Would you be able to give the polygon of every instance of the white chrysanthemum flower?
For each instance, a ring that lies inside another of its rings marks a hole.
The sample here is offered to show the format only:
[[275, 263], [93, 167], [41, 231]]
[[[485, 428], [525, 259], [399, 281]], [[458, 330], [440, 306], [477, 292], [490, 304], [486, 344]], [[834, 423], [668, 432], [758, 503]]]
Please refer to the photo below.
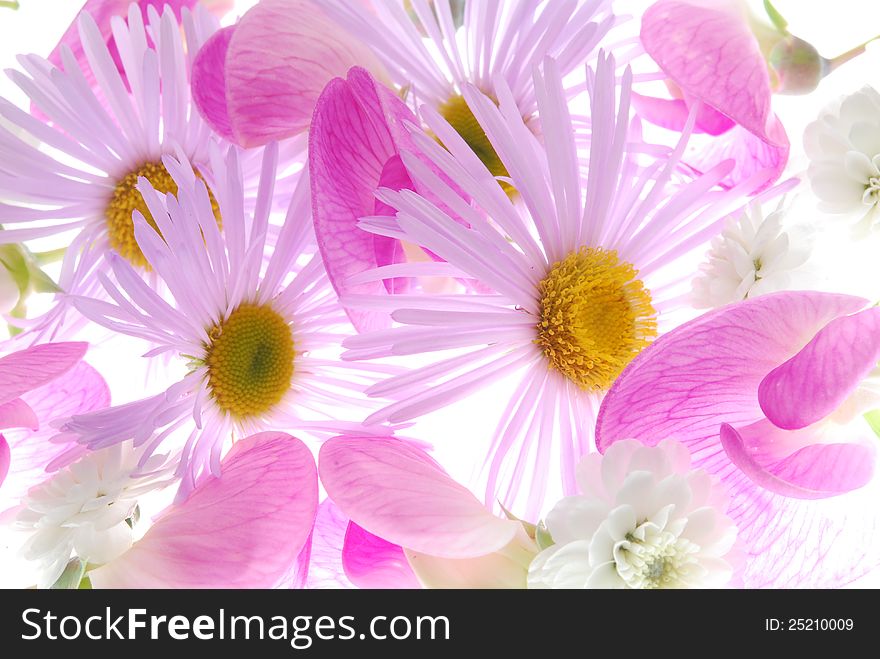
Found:
[[528, 588], [674, 588], [721, 587], [730, 583], [736, 571], [739, 556], [736, 546], [737, 529], [726, 514], [728, 499], [726, 492], [704, 470], [692, 470], [688, 451], [682, 444], [666, 440], [651, 448], [632, 439], [613, 444], [604, 455], [592, 454], [585, 457], [578, 467], [578, 481], [584, 494], [563, 498], [548, 515], [544, 523], [555, 543], [539, 553], [529, 567]]
[[785, 225], [787, 209], [780, 207], [765, 217], [761, 205], [756, 201], [738, 217], [731, 218], [722, 233], [713, 240], [705, 262], [700, 266], [699, 273], [693, 281], [692, 304], [697, 308], [715, 308], [767, 293], [790, 289], [798, 277], [796, 273], [810, 258], [812, 247], [812, 234], [806, 227]]
[[810, 159], [809, 176], [813, 191], [821, 201], [820, 208], [826, 212], [839, 214], [858, 213], [863, 216], [863, 224], [870, 227], [875, 223], [877, 206], [880, 201], [880, 94], [870, 86], [865, 87], [825, 110], [805, 131], [805, 148]]
[[133, 523], [139, 498], [148, 492], [163, 488], [173, 480], [174, 463], [168, 464], [164, 455], [155, 454], [144, 460], [144, 451], [133, 447], [131, 441], [98, 451], [89, 452], [30, 491], [17, 518], [16, 528], [28, 536], [23, 543], [21, 554], [26, 560], [34, 562], [39, 571], [38, 587], [48, 587], [55, 583], [72, 557], [77, 557], [87, 563], [100, 565], [117, 558], [131, 546], [133, 539]]

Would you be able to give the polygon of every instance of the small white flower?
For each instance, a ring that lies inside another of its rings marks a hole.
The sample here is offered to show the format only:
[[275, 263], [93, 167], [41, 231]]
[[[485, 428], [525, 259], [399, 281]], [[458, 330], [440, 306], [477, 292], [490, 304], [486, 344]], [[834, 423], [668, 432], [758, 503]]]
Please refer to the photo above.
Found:
[[812, 247], [812, 234], [804, 227], [785, 227], [786, 210], [780, 207], [765, 217], [761, 205], [755, 202], [737, 218], [731, 218], [722, 233], [713, 240], [705, 262], [700, 266], [698, 276], [693, 280], [692, 302], [695, 308], [715, 308], [767, 293], [792, 288], [793, 274], [810, 259]]
[[720, 587], [730, 584], [739, 562], [739, 553], [736, 547], [737, 528], [726, 514], [728, 499], [726, 492], [704, 470], [692, 470], [688, 450], [679, 442], [665, 441], [654, 447], [647, 447], [633, 439], [614, 443], [604, 455], [590, 454], [578, 466], [578, 482], [584, 494], [565, 498], [554, 507], [545, 520], [547, 530], [555, 543], [538, 554], [529, 567], [528, 588], [675, 588]]
[[128, 442], [105, 449], [84, 454], [80, 459], [51, 476], [47, 481], [31, 489], [16, 520], [17, 529], [29, 535], [21, 551], [24, 558], [37, 564], [40, 572], [39, 587], [49, 587], [59, 578], [69, 560], [75, 556], [90, 564], [101, 565], [123, 554], [132, 544], [132, 520], [139, 498], [146, 493], [163, 487], [171, 481], [171, 468], [160, 454], [151, 456], [142, 467], [137, 467], [143, 452]]
[[820, 208], [826, 212], [838, 214], [857, 213], [864, 218], [862, 222], [868, 226], [874, 225], [877, 206], [880, 201], [880, 94], [869, 85], [827, 109], [805, 131], [805, 148], [810, 159], [809, 176], [813, 191], [821, 201]]

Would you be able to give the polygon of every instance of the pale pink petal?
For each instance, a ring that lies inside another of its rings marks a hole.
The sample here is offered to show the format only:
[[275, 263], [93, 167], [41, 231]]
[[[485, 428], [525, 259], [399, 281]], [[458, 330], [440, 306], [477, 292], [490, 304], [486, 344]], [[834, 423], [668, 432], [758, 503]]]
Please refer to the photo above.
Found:
[[289, 572], [311, 532], [317, 507], [317, 479], [312, 454], [302, 442], [284, 433], [264, 432], [238, 441], [223, 460], [221, 477], [209, 476], [200, 482], [185, 501], [170, 508], [131, 549], [118, 559], [90, 573], [93, 585], [102, 588], [270, 588]]
[[263, 0], [242, 17], [228, 46], [226, 65], [227, 104], [231, 125], [239, 145], [246, 147], [259, 146], [304, 132], [308, 129], [317, 99], [328, 82], [338, 76], [344, 76], [352, 66], [363, 66], [375, 72], [382, 69], [372, 52], [355, 37], [347, 33], [322, 13], [318, 4], [307, 0]]
[[630, 438], [652, 445], [666, 438], [693, 444], [690, 450], [717, 445], [719, 428], [724, 422], [739, 428], [765, 417], [758, 404], [758, 386], [768, 373], [802, 349], [820, 329], [839, 316], [857, 312], [866, 305], [866, 301], [858, 297], [812, 292], [785, 292], [762, 296], [709, 313], [668, 333], [643, 352], [626, 368], [605, 397], [597, 421], [597, 446], [602, 453], [615, 441]]
[[349, 523], [348, 519], [330, 499], [326, 498], [318, 507], [312, 537], [308, 578], [305, 587], [310, 589], [343, 588], [349, 589], [354, 587], [345, 574], [342, 561], [342, 553], [346, 531]]
[[790, 429], [803, 428], [820, 420], [834, 412], [880, 361], [880, 308], [872, 307], [860, 313], [835, 319], [825, 327], [796, 355], [769, 373], [761, 383], [758, 392], [761, 407], [768, 419], [781, 428]]
[[32, 409], [21, 398], [17, 398], [0, 405], [0, 429], [15, 428], [27, 428], [31, 430], [38, 430], [40, 425], [38, 418]]
[[234, 140], [234, 135], [228, 113], [226, 81], [226, 58], [229, 44], [237, 26], [233, 25], [218, 30], [203, 44], [193, 61], [191, 76], [191, 86], [193, 102], [203, 118], [218, 134], [229, 140]]
[[22, 399], [32, 410], [40, 423], [40, 429], [36, 432], [29, 430], [15, 430], [5, 433], [12, 452], [10, 471], [2, 493], [0, 511], [18, 503], [31, 487], [47, 479], [47, 466], [60, 455], [69, 451], [72, 447], [77, 451], [85, 450], [72, 437], [68, 444], [50, 441], [59, 432], [50, 425], [53, 420], [90, 412], [105, 408], [110, 404], [110, 392], [104, 380], [96, 370], [84, 362], [79, 362], [68, 372], [46, 385], [25, 394]]
[[346, 532], [343, 553], [343, 564], [345, 573], [354, 585], [360, 588], [407, 589], [422, 587], [412, 571], [401, 547], [370, 533], [353, 522], [350, 522]]
[[40, 387], [68, 371], [85, 355], [89, 344], [81, 342], [51, 343], [33, 346], [0, 358], [0, 404], [8, 402], [31, 390]]
[[10, 448], [4, 436], [0, 433], [0, 485], [2, 485], [8, 472], [10, 464]]
[[[646, 96], [632, 92], [631, 96], [634, 109], [639, 115], [654, 125], [679, 132], [684, 130], [689, 114], [689, 109], [686, 102], [681, 99], [665, 99]], [[694, 132], [699, 133], [705, 133], [715, 136], [723, 134], [735, 126], [734, 121], [707, 105], [702, 104], [698, 112]]]
[[378, 437], [339, 437], [328, 441], [321, 448], [319, 466], [322, 482], [329, 495], [352, 521], [385, 540], [417, 552], [445, 558], [469, 558], [494, 552], [508, 544], [520, 528], [518, 523], [496, 517], [468, 490], [456, 482], [422, 450], [404, 441]]
[[535, 553], [523, 550], [520, 542], [515, 539], [502, 551], [473, 558], [461, 559], [440, 558], [406, 549], [404, 551], [411, 567], [420, 582], [425, 588], [434, 589], [523, 589], [527, 587], [528, 566]]
[[[873, 474], [874, 453], [868, 446], [856, 443], [810, 444], [778, 459], [772, 455], [789, 440], [785, 435], [807, 434], [812, 430], [789, 431], [778, 428], [768, 421], [764, 420], [737, 430], [727, 424], [722, 425], [720, 436], [722, 445], [731, 461], [757, 485], [771, 492], [792, 498], [813, 499], [832, 497], [862, 487], [869, 482]], [[797, 443], [804, 443], [804, 438], [799, 438]], [[773, 451], [765, 451], [763, 447], [770, 447]]]

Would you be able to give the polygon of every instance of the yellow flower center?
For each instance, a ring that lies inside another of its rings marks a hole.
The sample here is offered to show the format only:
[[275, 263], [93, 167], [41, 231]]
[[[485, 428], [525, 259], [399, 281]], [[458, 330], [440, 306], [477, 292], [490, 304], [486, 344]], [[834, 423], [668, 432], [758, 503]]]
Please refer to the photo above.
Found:
[[616, 251], [584, 247], [554, 264], [539, 285], [541, 296], [541, 319], [537, 326], [537, 343], [542, 349], [550, 365], [584, 390], [597, 391], [607, 390], [626, 365], [657, 335], [656, 314], [649, 292], [638, 278], [638, 271], [630, 264], [619, 260]]
[[[136, 210], [141, 212], [149, 225], [161, 235], [154, 219], [148, 209], [143, 197], [136, 187], [139, 177], [145, 177], [156, 191], [165, 194], [177, 194], [178, 188], [172, 177], [161, 162], [156, 163], [150, 162], [123, 176], [115, 187], [112, 197], [105, 211], [108, 235], [111, 248], [135, 266], [147, 270], [151, 269], [135, 238], [132, 213]], [[219, 205], [209, 189], [209, 197], [218, 226], [222, 226]], [[196, 175], [201, 178], [201, 174], [196, 170]]]
[[[462, 138], [493, 176], [509, 177], [508, 171], [462, 95], [452, 97], [439, 108], [439, 112], [450, 125]], [[502, 188], [509, 194], [514, 193], [514, 188], [506, 182], [500, 182]]]
[[269, 306], [245, 303], [236, 308], [226, 320], [213, 327], [209, 332], [211, 343], [207, 347], [205, 362], [208, 368], [208, 386], [215, 401], [220, 408], [238, 419], [264, 415], [280, 402], [290, 387], [293, 373], [295, 352], [291, 328], [281, 315]]

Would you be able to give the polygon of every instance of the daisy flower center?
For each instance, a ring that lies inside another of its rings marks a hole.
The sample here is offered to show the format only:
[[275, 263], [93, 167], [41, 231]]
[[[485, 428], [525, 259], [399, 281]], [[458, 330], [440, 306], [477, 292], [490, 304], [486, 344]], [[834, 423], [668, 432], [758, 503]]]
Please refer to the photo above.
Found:
[[[452, 97], [439, 108], [440, 113], [449, 124], [456, 131], [494, 177], [508, 177], [509, 173], [497, 153], [463, 96], [458, 95]], [[501, 186], [506, 192], [510, 193], [514, 190], [507, 182], [501, 182]]]
[[210, 343], [205, 361], [208, 368], [208, 386], [218, 406], [236, 418], [246, 418], [264, 414], [278, 404], [289, 389], [294, 369], [294, 344], [290, 326], [280, 314], [267, 305], [241, 304], [226, 319], [209, 330]]
[[[158, 232], [158, 227], [137, 187], [139, 177], [145, 177], [157, 192], [164, 194], [177, 194], [178, 188], [172, 177], [162, 163], [149, 162], [123, 176], [117, 184], [105, 212], [109, 240], [111, 248], [135, 266], [148, 271], [150, 267], [135, 238], [132, 214], [135, 210], [140, 211], [150, 226]], [[209, 188], [209, 197], [218, 226], [222, 225], [218, 203]], [[201, 174], [196, 170], [196, 175], [201, 178]]]
[[630, 264], [619, 260], [616, 251], [584, 247], [554, 265], [539, 285], [541, 296], [541, 319], [537, 326], [537, 343], [542, 349], [550, 365], [584, 390], [607, 390], [623, 369], [657, 334], [656, 317], [650, 294], [638, 278], [638, 271]]

